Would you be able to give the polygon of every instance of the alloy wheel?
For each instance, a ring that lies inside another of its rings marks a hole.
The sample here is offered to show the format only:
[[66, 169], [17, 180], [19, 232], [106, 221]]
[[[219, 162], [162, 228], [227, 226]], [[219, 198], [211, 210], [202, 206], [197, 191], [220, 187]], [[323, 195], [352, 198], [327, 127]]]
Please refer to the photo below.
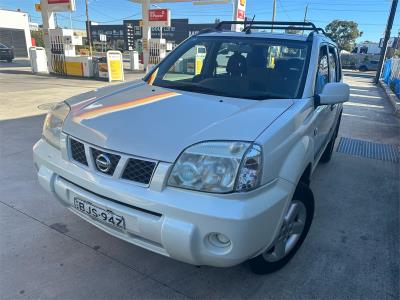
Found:
[[292, 250], [299, 240], [304, 230], [307, 216], [307, 211], [305, 205], [300, 201], [296, 200], [292, 200], [286, 214], [279, 234], [272, 246], [263, 253], [264, 259], [269, 262], [275, 262], [280, 260], [283, 258]]

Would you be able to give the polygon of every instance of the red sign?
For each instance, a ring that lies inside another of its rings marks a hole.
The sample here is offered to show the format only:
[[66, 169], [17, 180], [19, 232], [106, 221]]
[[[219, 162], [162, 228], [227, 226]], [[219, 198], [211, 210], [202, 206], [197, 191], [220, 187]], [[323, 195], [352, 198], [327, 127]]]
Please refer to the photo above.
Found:
[[245, 19], [245, 12], [243, 10], [239, 9], [238, 8], [237, 17], [238, 19], [243, 20]]
[[168, 21], [168, 9], [152, 9], [150, 10], [149, 11], [149, 21], [164, 21], [164, 22]]
[[48, 0], [48, 4], [61, 4], [68, 3], [71, 1], [69, 0]]

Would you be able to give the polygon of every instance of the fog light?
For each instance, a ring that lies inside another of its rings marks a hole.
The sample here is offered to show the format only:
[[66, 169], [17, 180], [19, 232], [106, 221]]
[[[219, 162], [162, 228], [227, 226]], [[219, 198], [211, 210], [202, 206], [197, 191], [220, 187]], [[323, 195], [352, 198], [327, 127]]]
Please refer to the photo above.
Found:
[[230, 240], [226, 235], [219, 233], [212, 233], [208, 235], [208, 239], [211, 245], [221, 248], [229, 247], [231, 245], [231, 241]]

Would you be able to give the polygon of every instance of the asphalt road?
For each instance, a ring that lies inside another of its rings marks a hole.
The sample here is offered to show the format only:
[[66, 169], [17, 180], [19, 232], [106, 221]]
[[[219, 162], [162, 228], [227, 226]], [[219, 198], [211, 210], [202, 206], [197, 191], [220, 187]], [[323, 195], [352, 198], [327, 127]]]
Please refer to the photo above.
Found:
[[[147, 251], [112, 237], [80, 219], [65, 209], [38, 185], [32, 162], [32, 145], [40, 138], [44, 112], [36, 107], [41, 104], [51, 103], [73, 94], [82, 92], [107, 83], [88, 80], [66, 79], [29, 75], [23, 66], [17, 67], [0, 65], [0, 299], [51, 298], [65, 299], [190, 298], [226, 298], [309, 299], [313, 298], [334, 299], [399, 299], [399, 164], [390, 162], [335, 153], [330, 164], [319, 166], [311, 181], [316, 200], [316, 215], [310, 232], [302, 247], [291, 262], [282, 271], [266, 276], [253, 275], [246, 264], [226, 269], [191, 266]], [[399, 145], [399, 120], [394, 117], [388, 102], [371, 82], [371, 74], [348, 72], [345, 79], [352, 87], [351, 101], [345, 105], [340, 136]]]

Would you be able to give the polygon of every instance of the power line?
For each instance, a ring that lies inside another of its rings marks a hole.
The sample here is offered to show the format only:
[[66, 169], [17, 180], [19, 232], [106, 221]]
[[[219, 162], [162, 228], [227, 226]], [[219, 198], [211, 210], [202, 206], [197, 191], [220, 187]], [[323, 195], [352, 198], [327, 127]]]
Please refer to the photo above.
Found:
[[342, 11], [359, 12], [387, 12], [384, 10], [372, 10], [354, 9], [336, 9], [326, 8], [328, 9], [322, 8], [317, 8], [312, 7], [308, 8], [311, 10], [324, 11]]
[[98, 22], [96, 23], [103, 24], [110, 23], [118, 21], [122, 21], [136, 16], [141, 15], [141, 13], [137, 13], [132, 15], [127, 16], [117, 19], [105, 21]]
[[289, 15], [285, 9], [282, 4], [282, 1], [280, 0], [278, 0], [278, 4], [279, 4], [282, 10], [285, 14], [287, 18], [291, 21], [292, 21], [292, 19]]

